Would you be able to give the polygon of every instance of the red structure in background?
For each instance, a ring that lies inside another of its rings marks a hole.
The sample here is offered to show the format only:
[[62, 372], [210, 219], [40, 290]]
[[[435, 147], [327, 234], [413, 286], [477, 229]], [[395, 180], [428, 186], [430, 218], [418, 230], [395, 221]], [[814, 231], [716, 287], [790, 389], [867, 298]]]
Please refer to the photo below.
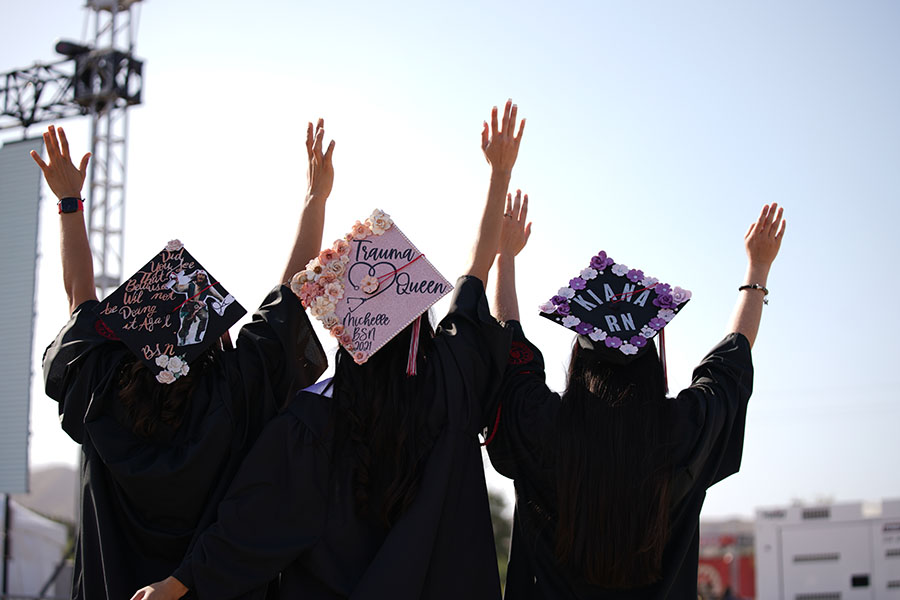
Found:
[[[728, 598], [737, 598], [752, 600], [756, 599], [754, 539], [752, 532], [752, 524], [732, 523], [728, 524], [717, 524], [711, 527], [718, 531], [701, 531], [700, 552], [698, 571], [698, 592], [704, 600], [721, 600], [729, 587], [732, 595]], [[725, 529], [731, 529], [730, 533], [724, 533]], [[751, 532], [746, 531], [748, 524]]]

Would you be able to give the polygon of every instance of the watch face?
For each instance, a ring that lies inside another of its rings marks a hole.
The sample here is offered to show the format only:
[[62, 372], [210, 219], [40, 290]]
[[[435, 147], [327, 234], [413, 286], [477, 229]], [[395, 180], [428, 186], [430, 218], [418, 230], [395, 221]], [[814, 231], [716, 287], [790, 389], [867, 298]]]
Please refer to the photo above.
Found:
[[79, 198], [67, 197], [60, 200], [60, 212], [65, 213], [71, 213], [75, 212], [79, 210]]

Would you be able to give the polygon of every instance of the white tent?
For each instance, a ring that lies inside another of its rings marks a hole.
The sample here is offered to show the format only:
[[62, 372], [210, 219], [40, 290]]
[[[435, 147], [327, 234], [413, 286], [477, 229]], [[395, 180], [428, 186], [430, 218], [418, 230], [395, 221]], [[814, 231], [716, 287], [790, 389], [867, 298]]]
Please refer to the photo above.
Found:
[[[37, 596], [42, 588], [53, 575], [63, 558], [67, 543], [67, 530], [66, 526], [41, 516], [10, 499], [9, 504], [9, 527], [5, 521], [6, 511], [0, 509], [0, 532], [5, 543], [8, 531], [10, 546], [10, 558], [7, 564], [0, 560], [0, 575], [7, 576], [7, 587], [9, 595]], [[50, 595], [56, 595], [56, 590], [52, 585], [48, 591]], [[6, 500], [4, 496], [0, 495], [0, 499]]]

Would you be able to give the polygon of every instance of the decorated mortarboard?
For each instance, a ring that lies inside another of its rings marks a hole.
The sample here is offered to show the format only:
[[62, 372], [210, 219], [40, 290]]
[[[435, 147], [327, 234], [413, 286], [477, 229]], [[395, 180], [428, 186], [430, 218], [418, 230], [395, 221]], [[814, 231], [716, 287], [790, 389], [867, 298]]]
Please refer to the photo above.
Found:
[[247, 312], [183, 246], [180, 241], [174, 240], [100, 303], [95, 310], [101, 321], [148, 366], [161, 384], [171, 383], [189, 372], [190, 364]]
[[[547, 302], [540, 306], [541, 315], [579, 334], [582, 345], [603, 351], [614, 362], [625, 363], [653, 346], [648, 342], [658, 335], [691, 298], [691, 292], [680, 287], [673, 287], [626, 265], [616, 262], [601, 250], [580, 273]], [[664, 345], [661, 343], [661, 352], [664, 361]]]
[[[291, 288], [311, 314], [319, 320], [351, 355], [357, 364], [362, 364], [397, 334], [414, 322], [435, 303], [454, 288], [409, 240], [386, 213], [376, 209], [364, 222], [356, 221], [349, 233], [324, 249], [291, 279]], [[417, 335], [413, 335], [408, 373], [414, 375]]]

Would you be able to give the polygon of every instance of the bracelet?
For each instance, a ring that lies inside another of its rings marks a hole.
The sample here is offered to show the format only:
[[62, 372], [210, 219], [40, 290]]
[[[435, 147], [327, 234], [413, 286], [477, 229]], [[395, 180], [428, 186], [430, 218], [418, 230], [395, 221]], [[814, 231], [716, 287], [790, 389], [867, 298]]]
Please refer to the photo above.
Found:
[[65, 214], [83, 211], [83, 202], [81, 198], [73, 197], [63, 197], [58, 202], [58, 210], [59, 214]]
[[740, 291], [751, 289], [759, 290], [764, 293], [763, 303], [767, 305], [768, 301], [767, 297], [769, 293], [769, 291], [766, 287], [756, 283], [748, 284], [742, 285], [737, 289]]

